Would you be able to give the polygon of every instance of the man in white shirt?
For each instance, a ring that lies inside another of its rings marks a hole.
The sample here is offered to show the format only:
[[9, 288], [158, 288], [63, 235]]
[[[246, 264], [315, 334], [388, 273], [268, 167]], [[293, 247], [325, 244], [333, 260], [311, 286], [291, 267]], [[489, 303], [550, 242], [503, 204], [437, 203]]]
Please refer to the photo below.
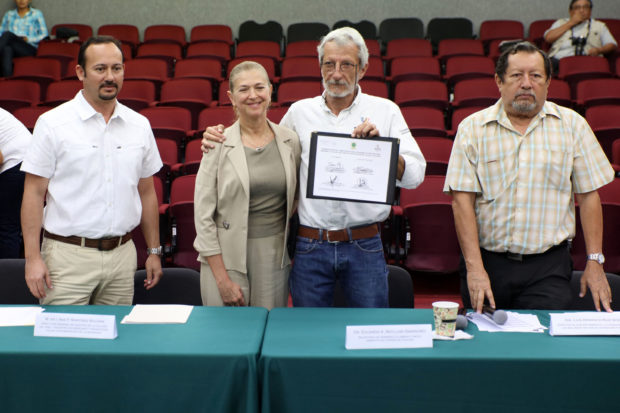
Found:
[[[293, 103], [280, 123], [298, 133], [302, 148], [300, 171], [299, 216], [301, 226], [298, 233], [294, 262], [289, 281], [294, 306], [324, 307], [332, 305], [335, 282], [339, 282], [350, 307], [388, 307], [387, 270], [378, 225], [389, 216], [390, 205], [311, 199], [306, 197], [311, 132], [320, 131], [350, 134], [355, 137], [382, 136], [400, 139], [397, 179], [398, 186], [414, 189], [423, 181], [426, 163], [397, 105], [386, 99], [364, 94], [358, 84], [368, 68], [368, 50], [362, 37], [356, 30], [347, 27], [332, 31], [323, 38], [318, 48], [319, 58], [325, 92], [320, 96]], [[209, 150], [207, 139], [221, 140], [220, 126], [206, 129], [203, 150]]]
[[556, 21], [544, 34], [544, 40], [552, 45], [548, 53], [553, 65], [554, 72], [558, 71], [559, 60], [565, 57], [579, 55], [602, 56], [612, 52], [617, 48], [617, 43], [604, 22], [591, 18], [592, 0], [571, 0], [569, 7], [569, 18], [563, 18]]
[[[26, 173], [22, 217], [26, 263], [26, 281], [31, 292], [43, 304], [80, 304], [131, 305], [133, 296], [133, 281], [137, 263], [135, 246], [131, 240], [131, 232], [140, 222], [149, 249], [146, 263], [147, 277], [144, 286], [148, 289], [156, 285], [162, 275], [160, 255], [157, 200], [152, 178], [162, 165], [148, 120], [118, 102], [116, 97], [123, 84], [124, 66], [120, 43], [114, 38], [102, 36], [89, 39], [81, 46], [76, 72], [84, 87], [73, 99], [42, 115], [35, 126], [32, 144], [21, 166]], [[42, 226], [44, 230], [41, 251], [39, 241]]]
[[20, 223], [20, 212], [24, 183], [24, 173], [19, 169], [26, 150], [30, 145], [32, 136], [26, 127], [16, 118], [4, 109], [0, 109], [0, 201], [0, 248], [0, 258], [19, 258], [21, 246]]

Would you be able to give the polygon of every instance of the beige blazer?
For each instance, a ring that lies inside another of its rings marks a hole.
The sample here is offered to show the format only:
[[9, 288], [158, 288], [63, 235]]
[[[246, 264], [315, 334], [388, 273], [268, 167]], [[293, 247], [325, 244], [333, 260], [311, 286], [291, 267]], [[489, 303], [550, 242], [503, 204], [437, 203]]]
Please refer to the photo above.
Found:
[[[246, 264], [250, 186], [248, 169], [243, 145], [241, 140], [239, 120], [224, 131], [226, 139], [222, 144], [216, 143], [214, 149], [203, 155], [197, 175], [194, 199], [194, 215], [197, 235], [193, 247], [199, 252], [199, 261], [206, 263], [206, 257], [222, 253], [225, 268], [247, 274]], [[284, 166], [287, 192], [286, 196], [287, 204], [286, 224], [283, 242], [281, 264], [282, 268], [290, 263], [286, 247], [288, 224], [294, 205], [301, 151], [300, 143], [297, 135], [292, 131], [269, 121], [269, 125], [275, 134], [275, 140]]]

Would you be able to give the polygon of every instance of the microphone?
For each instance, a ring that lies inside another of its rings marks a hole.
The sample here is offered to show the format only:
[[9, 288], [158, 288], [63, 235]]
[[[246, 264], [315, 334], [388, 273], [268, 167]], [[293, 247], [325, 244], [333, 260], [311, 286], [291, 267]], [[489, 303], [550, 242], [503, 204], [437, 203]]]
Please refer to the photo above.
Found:
[[468, 325], [468, 321], [466, 316], [459, 314], [456, 318], [456, 329], [463, 330], [465, 330], [466, 329]]
[[487, 305], [483, 305], [483, 311], [482, 309], [483, 314], [484, 314], [493, 320], [496, 324], [501, 325], [502, 325], [506, 322], [508, 317], [506, 312], [503, 310], [497, 310], [494, 308]]

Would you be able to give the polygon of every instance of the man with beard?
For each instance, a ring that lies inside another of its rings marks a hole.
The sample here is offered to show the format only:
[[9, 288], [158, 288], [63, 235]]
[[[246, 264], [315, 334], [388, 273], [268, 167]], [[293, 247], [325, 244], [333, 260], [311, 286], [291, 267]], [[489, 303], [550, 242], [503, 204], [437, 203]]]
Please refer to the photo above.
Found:
[[[368, 69], [368, 50], [363, 38], [355, 29], [347, 27], [329, 32], [318, 45], [318, 54], [325, 92], [320, 96], [293, 103], [280, 123], [298, 133], [302, 148], [300, 171], [299, 212], [300, 223], [293, 266], [289, 281], [294, 306], [326, 307], [333, 305], [334, 287], [338, 280], [350, 307], [388, 307], [387, 270], [378, 224], [388, 217], [391, 208], [387, 205], [306, 198], [311, 132], [318, 131], [349, 134], [354, 137], [381, 136], [400, 139], [397, 179], [397, 185], [406, 188], [415, 188], [423, 181], [426, 163], [397, 105], [386, 99], [364, 94], [358, 84]], [[207, 150], [212, 146], [207, 140], [222, 141], [222, 125], [207, 128], [202, 150]]]
[[602, 211], [597, 189], [613, 180], [614, 173], [594, 134], [584, 119], [574, 111], [546, 101], [548, 87], [551, 80], [551, 64], [546, 54], [528, 42], [521, 42], [507, 49], [497, 61], [495, 79], [502, 97], [495, 105], [469, 116], [459, 126], [449, 164], [444, 191], [452, 194], [455, 223], [463, 258], [461, 265], [461, 293], [464, 305], [481, 313], [486, 298], [490, 307], [529, 309], [567, 309], [572, 299], [570, 285], [572, 266], [568, 243], [575, 235], [575, 197], [580, 206], [580, 214], [588, 256], [587, 264], [581, 280], [580, 298], [584, 296], [587, 288], [591, 291], [596, 309], [600, 311], [601, 302], [605, 310], [610, 311], [611, 293], [603, 268], [602, 237]]
[[[131, 232], [140, 222], [148, 247], [146, 289], [156, 285], [162, 275], [160, 255], [157, 202], [152, 176], [161, 168], [162, 164], [148, 120], [118, 102], [116, 98], [123, 84], [124, 66], [120, 43], [112, 37], [102, 36], [89, 39], [80, 48], [76, 72], [84, 87], [73, 99], [42, 115], [35, 126], [32, 143], [20, 168], [26, 173], [22, 211], [22, 230], [25, 244], [26, 280], [31, 293], [43, 304], [78, 304], [131, 305], [133, 296], [134, 278], [137, 263], [135, 246], [131, 240]], [[42, 226], [44, 238], [40, 249], [39, 242]]]

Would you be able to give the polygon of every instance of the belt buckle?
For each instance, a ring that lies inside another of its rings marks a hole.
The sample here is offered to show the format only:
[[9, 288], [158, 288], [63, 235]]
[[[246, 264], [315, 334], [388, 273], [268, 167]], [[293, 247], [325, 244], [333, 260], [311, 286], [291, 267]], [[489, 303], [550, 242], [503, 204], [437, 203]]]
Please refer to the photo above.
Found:
[[522, 261], [523, 259], [523, 255], [519, 253], [507, 252], [506, 253], [507, 258], [516, 261]]
[[325, 230], [327, 242], [330, 243], [337, 243], [340, 241], [331, 241], [330, 236], [330, 230]]

